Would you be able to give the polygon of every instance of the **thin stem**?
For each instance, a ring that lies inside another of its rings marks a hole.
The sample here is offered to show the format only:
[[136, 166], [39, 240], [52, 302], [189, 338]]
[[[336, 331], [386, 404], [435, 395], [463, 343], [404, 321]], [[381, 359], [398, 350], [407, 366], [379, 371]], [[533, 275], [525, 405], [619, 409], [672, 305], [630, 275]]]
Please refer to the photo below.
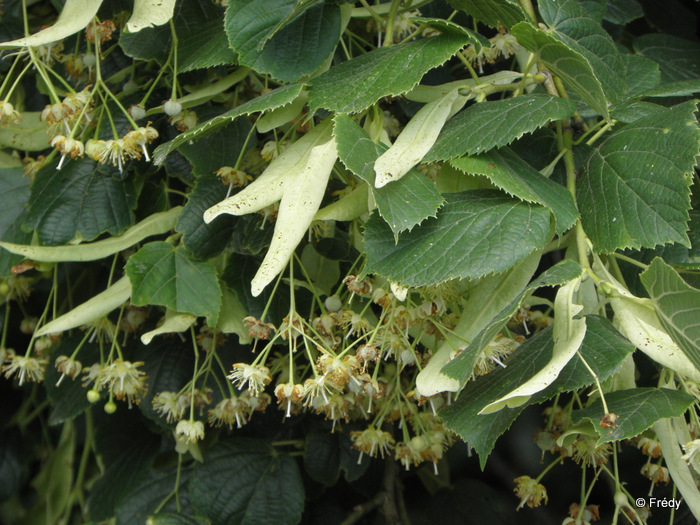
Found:
[[614, 251], [612, 255], [616, 258], [638, 267], [644, 270], [648, 269], [648, 265], [629, 257], [619, 253], [615, 252]]
[[544, 470], [540, 472], [540, 473], [535, 480], [538, 484], [550, 469], [551, 470], [555, 465], [556, 465], [562, 462], [562, 458], [558, 457], [548, 465], [546, 466]]
[[[5, 100], [9, 101], [10, 98], [14, 90], [21, 80], [23, 76], [26, 72], [32, 65], [30, 61], [20, 73], [15, 80], [5, 96]], [[1, 95], [7, 82], [8, 82], [13, 71], [12, 70], [17, 62], [17, 60], [13, 65], [5, 80], [0, 88], [0, 93]]]
[[171, 89], [171, 99], [177, 99], [177, 85], [178, 63], [178, 40], [177, 35], [174, 24], [172, 19], [170, 19], [169, 23], [171, 31], [172, 45], [173, 67], [173, 81]]
[[600, 395], [604, 410], [606, 415], [610, 413], [606, 402], [603, 390], [598, 377], [594, 370], [592, 369], [583, 356], [578, 350], [577, 355], [586, 368], [594, 379], [597, 387], [597, 389]]
[[382, 47], [388, 47], [393, 45], [393, 29], [394, 21], [398, 11], [399, 5], [400, 7], [401, 0], [392, 0], [392, 2], [388, 16], [386, 27], [386, 34], [384, 42]]
[[521, 7], [525, 10], [532, 20], [532, 21], [537, 22], [537, 18], [536, 13], [532, 4], [530, 0], [519, 0]]

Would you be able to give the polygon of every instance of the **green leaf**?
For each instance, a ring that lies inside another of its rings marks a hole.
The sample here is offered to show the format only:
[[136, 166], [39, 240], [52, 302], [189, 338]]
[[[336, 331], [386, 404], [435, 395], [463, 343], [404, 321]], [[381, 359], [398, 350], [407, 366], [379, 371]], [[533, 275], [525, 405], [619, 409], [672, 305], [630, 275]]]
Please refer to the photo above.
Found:
[[273, 233], [273, 226], [267, 223], [267, 219], [262, 216], [255, 214], [241, 216], [235, 222], [233, 234], [231, 241], [231, 249], [236, 253], [246, 255], [256, 255], [269, 247]]
[[0, 501], [4, 501], [21, 489], [22, 485], [26, 478], [28, 473], [28, 467], [22, 453], [23, 440], [26, 444], [26, 436], [22, 435], [18, 427], [14, 426], [8, 426], [0, 430], [0, 478], [3, 482], [0, 485]]
[[444, 200], [431, 181], [415, 169], [410, 171], [404, 177], [388, 186], [376, 189], [375, 182], [374, 162], [388, 147], [381, 143], [374, 143], [366, 132], [347, 115], [338, 115], [335, 119], [334, 133], [340, 159], [347, 168], [367, 183], [377, 205], [379, 213], [389, 225], [395, 234], [413, 227], [429, 217], [433, 217]]
[[493, 339], [502, 331], [506, 324], [521, 306], [525, 298], [531, 294], [538, 288], [545, 286], [558, 286], [577, 278], [581, 276], [582, 270], [580, 266], [573, 261], [565, 259], [544, 272], [515, 296], [473, 339], [464, 351], [442, 369], [443, 373], [458, 380], [463, 386], [471, 376], [476, 359]]
[[41, 244], [50, 245], [64, 244], [77, 238], [81, 240], [91, 240], [106, 232], [116, 236], [131, 226], [134, 220], [133, 210], [136, 204], [136, 193], [132, 177], [121, 181], [113, 177], [106, 168], [88, 159], [65, 162], [61, 170], [56, 170], [56, 162], [51, 163], [40, 170], [32, 184], [27, 217], [24, 227], [36, 229]]
[[65, 510], [69, 510], [69, 498], [74, 477], [72, 466], [75, 460], [76, 444], [75, 427], [71, 424], [66, 424], [60, 434], [60, 441], [45, 460], [41, 462], [41, 469], [31, 481], [32, 487], [40, 496], [30, 508], [27, 515], [23, 516], [22, 522], [29, 525], [37, 525], [47, 523], [55, 523], [59, 521]]
[[296, 18], [305, 11], [314, 5], [324, 0], [295, 0], [293, 8], [284, 18], [279, 21], [275, 27], [268, 32], [264, 39], [261, 40], [258, 44], [258, 48], [263, 48], [264, 46], [279, 30], [288, 25]]
[[189, 18], [191, 11], [196, 8], [207, 11], [206, 6], [216, 7], [214, 5], [203, 2], [182, 2], [183, 9], [180, 10], [180, 16], [176, 19], [175, 24], [178, 37], [178, 70], [183, 72], [225, 65], [236, 64], [236, 55], [229, 46], [220, 15], [217, 8], [213, 15], [206, 16], [206, 21], [204, 15], [198, 24], [196, 17]]
[[0, 146], [25, 151], [40, 151], [45, 150], [50, 147], [49, 144], [50, 139], [47, 133], [47, 124], [39, 119], [42, 112], [36, 112], [22, 111], [22, 120], [17, 123], [0, 128]]
[[102, 417], [109, 418], [100, 422], [96, 436], [97, 448], [101, 455], [105, 469], [101, 477], [92, 485], [88, 502], [91, 519], [98, 521], [103, 521], [113, 516], [117, 508], [131, 491], [149, 476], [149, 469], [158, 451], [160, 444], [160, 437], [144, 426], [137, 412], [127, 410], [123, 407], [114, 414]]
[[552, 181], [534, 169], [518, 155], [508, 148], [505, 147], [472, 157], [465, 157], [451, 161], [452, 165], [466, 173], [483, 175], [489, 178], [493, 184], [510, 194], [529, 202], [540, 204], [548, 208], [554, 216], [556, 227], [556, 233], [560, 235], [575, 223], [578, 216], [578, 211], [570, 193], [566, 188]]
[[696, 79], [700, 77], [700, 43], [666, 34], [657, 33], [644, 35], [634, 40], [633, 45], [636, 52], [641, 55], [657, 62], [661, 71], [661, 79], [664, 83]]
[[[543, 126], [549, 121], [569, 118], [577, 110], [574, 101], [545, 94], [532, 94], [504, 100], [474, 104], [448, 121], [431, 150], [424, 157], [423, 162], [430, 162], [453, 159], [465, 155], [471, 155], [509, 144], [523, 135]], [[493, 132], [495, 128], [494, 122], [498, 122], [497, 132]]]
[[255, 146], [255, 139], [250, 140], [252, 125], [246, 119], [239, 119], [232, 124], [198, 141], [194, 144], [185, 143], [179, 147], [179, 151], [192, 165], [193, 169], [192, 173], [195, 177], [211, 174], [222, 167], [235, 165], [243, 148], [248, 149]]
[[[57, 425], [72, 419], [81, 414], [90, 406], [87, 396], [89, 388], [83, 386], [80, 373], [74, 380], [67, 376], [60, 379], [62, 375], [55, 366], [55, 360], [60, 356], [70, 356], [84, 338], [84, 334], [77, 334], [68, 337], [64, 337], [56, 347], [52, 349], [52, 360], [46, 368], [44, 385], [45, 385], [47, 397], [51, 403], [52, 408], [48, 421], [50, 425]], [[76, 358], [82, 364], [83, 370], [87, 370], [92, 364], [99, 361], [99, 344], [85, 342]]]
[[299, 522], [304, 506], [304, 486], [295, 460], [287, 454], [277, 451], [265, 441], [241, 438], [220, 442], [205, 454], [203, 463], [195, 467], [190, 486], [190, 495], [193, 506], [197, 512], [210, 518], [213, 525], [249, 525], [267, 523], [283, 525], [293, 525]]
[[683, 80], [674, 82], [666, 83], [642, 93], [643, 97], [665, 97], [690, 96], [700, 92], [700, 79], [693, 79]]
[[282, 280], [274, 296], [271, 289], [266, 289], [259, 297], [253, 297], [250, 290], [250, 282], [255, 274], [259, 265], [259, 258], [242, 255], [230, 258], [227, 266], [222, 276], [222, 280], [228, 289], [232, 291], [241, 302], [245, 311], [250, 315], [259, 319], [266, 310], [265, 322], [271, 322], [278, 324], [282, 321], [283, 317], [288, 315], [290, 306], [288, 286]]
[[[173, 20], [178, 40], [178, 71], [186, 71], [235, 63], [235, 55], [229, 47], [222, 20], [222, 10], [212, 3], [200, 2], [180, 2], [176, 5]], [[172, 32], [169, 26], [161, 26], [142, 29], [136, 33], [121, 33], [119, 40], [119, 45], [127, 56], [142, 60], [157, 60], [163, 64], [167, 59], [172, 45]]]
[[208, 259], [217, 255], [224, 250], [232, 234], [237, 217], [229, 216], [219, 217], [210, 223], [205, 223], [202, 217], [205, 210], [224, 199], [227, 192], [227, 187], [215, 174], [201, 176], [197, 180], [194, 188], [188, 195], [188, 201], [179, 217], [176, 230], [183, 234], [183, 243], [192, 253], [196, 257], [202, 259]]
[[306, 434], [304, 454], [304, 466], [306, 471], [313, 480], [324, 485], [329, 486], [334, 485], [339, 478], [340, 470], [340, 455], [339, 438], [340, 434], [336, 433], [331, 433], [326, 429], [312, 430]]
[[210, 525], [211, 522], [207, 518], [195, 516], [188, 516], [175, 512], [159, 512], [159, 513], [151, 517], [148, 523], [155, 525]]
[[125, 33], [120, 35], [119, 40], [119, 45], [126, 56], [139, 60], [156, 60], [161, 63], [165, 63], [169, 55], [169, 51], [172, 45], [171, 38], [171, 30], [169, 26], [158, 26], [160, 27], [146, 28], [136, 33]]
[[605, 399], [610, 412], [617, 415], [616, 426], [611, 429], [602, 428], [599, 424], [600, 420], [605, 414], [600, 398], [583, 409], [573, 411], [571, 417], [574, 425], [586, 419], [591, 422], [599, 436], [599, 443], [618, 441], [636, 436], [661, 419], [681, 416], [694, 400], [693, 396], [685, 392], [663, 388], [635, 388], [607, 393]]
[[462, 10], [475, 19], [497, 29], [501, 25], [508, 29], [519, 22], [528, 20], [527, 15], [517, 2], [509, 0], [490, 0], [485, 2], [482, 0], [448, 0], [448, 2], [453, 8]]
[[211, 263], [194, 260], [183, 247], [176, 248], [166, 242], [150, 242], [129, 258], [126, 267], [126, 272], [132, 285], [132, 304], [139, 306], [150, 304], [164, 306], [176, 311], [206, 317], [209, 325], [214, 327], [219, 314], [221, 294], [215, 268]]
[[340, 267], [338, 261], [329, 260], [317, 252], [312, 244], [307, 244], [302, 250], [300, 259], [303, 266], [310, 281], [317, 293], [324, 294], [329, 296], [334, 294], [337, 283], [341, 280]]
[[347, 482], [352, 482], [361, 478], [369, 468], [372, 459], [366, 455], [361, 455], [360, 451], [353, 447], [353, 442], [351, 436], [351, 430], [363, 429], [366, 427], [351, 428], [353, 427], [344, 427], [339, 436], [340, 456], [340, 466], [344, 473], [344, 477]]
[[[482, 470], [497, 438], [505, 432], [526, 406], [543, 402], [559, 393], [579, 389], [594, 383], [594, 379], [579, 357], [575, 356], [564, 368], [554, 382], [544, 390], [533, 395], [525, 405], [517, 408], [505, 408], [495, 413], [479, 415], [482, 408], [511, 391], [537, 373], [551, 358], [554, 346], [551, 329], [546, 329], [527, 340], [508, 359], [506, 368], [500, 368], [467, 384], [457, 400], [439, 413], [446, 426], [457, 433], [474, 448], [479, 456]], [[599, 316], [587, 316], [587, 330], [580, 349], [580, 353], [602, 382], [613, 375], [620, 369], [626, 356], [634, 351], [634, 347], [614, 329], [610, 322]]]
[[[3, 204], [0, 208], [0, 241], [22, 244], [30, 243], [31, 233], [24, 232], [21, 228], [26, 216], [25, 207], [28, 201], [30, 193], [29, 181], [24, 177], [22, 168], [5, 168], [0, 170], [0, 200]], [[5, 250], [0, 250], [0, 277], [10, 275], [10, 269], [24, 258], [20, 255], [15, 255]]]
[[237, 291], [230, 289], [228, 286], [222, 287], [222, 302], [221, 313], [217, 327], [218, 331], [224, 334], [236, 333], [240, 345], [249, 344], [253, 341], [249, 334], [249, 329], [244, 325], [243, 320], [249, 313], [243, 303], [243, 297]]
[[616, 102], [622, 98], [626, 91], [624, 71], [626, 66], [626, 60], [609, 34], [602, 28], [598, 22], [588, 16], [586, 9], [576, 0], [561, 0], [554, 2], [543, 2], [538, 5], [540, 14], [545, 22], [554, 30], [551, 34], [575, 51], [584, 56], [591, 66], [602, 86], [608, 101]]
[[565, 44], [554, 36], [525, 22], [521, 22], [513, 27], [511, 31], [521, 45], [534, 53], [538, 54], [542, 63], [546, 66], [580, 96], [583, 101], [605, 118], [608, 118], [607, 100], [605, 92], [590, 63], [584, 55]]
[[662, 106], [657, 104], [635, 100], [627, 101], [615, 105], [610, 108], [611, 117], [620, 122], [627, 123], [631, 123], [643, 118], [662, 112], [665, 108]]
[[295, 0], [233, 0], [226, 11], [225, 28], [231, 47], [237, 55], [240, 63], [250, 67], [259, 73], [271, 75], [275, 79], [285, 82], [295, 81], [316, 71], [334, 50], [340, 36], [341, 22], [339, 6], [321, 3], [307, 9], [292, 21], [278, 30], [278, 26], [294, 10]]
[[641, 5], [635, 0], [607, 0], [607, 9], [604, 15], [604, 20], [619, 25], [625, 25], [634, 20], [644, 16], [644, 12]]
[[577, 184], [578, 203], [584, 228], [596, 248], [604, 252], [622, 248], [652, 247], [658, 244], [677, 242], [689, 246], [687, 231], [690, 185], [687, 174], [692, 173], [700, 135], [695, 115], [696, 103], [691, 101], [661, 111], [627, 125], [612, 133], [595, 149], [587, 160]]
[[642, 283], [649, 293], [659, 320], [673, 340], [686, 355], [699, 371], [700, 369], [700, 291], [688, 285], [673, 268], [657, 256], [651, 264], [640, 276]]
[[367, 272], [379, 274], [408, 286], [419, 286], [438, 283], [457, 278], [475, 278], [506, 270], [546, 243], [550, 237], [549, 211], [543, 207], [511, 199], [496, 191], [480, 190], [447, 195], [445, 204], [436, 219], [430, 218], [409, 232], [401, 234], [397, 244], [390, 228], [375, 215], [366, 225], [365, 239], [367, 254]]
[[[187, 486], [191, 477], [192, 469], [188, 467], [183, 467], [180, 472], [179, 477], [176, 469], [171, 469], [155, 471], [151, 470], [137, 483], [130, 483], [128, 492], [116, 510], [117, 525], [128, 525], [145, 523], [148, 518], [171, 493], [175, 488], [179, 489], [179, 501], [181, 512], [194, 513], [191, 507]], [[177, 509], [177, 500], [171, 496], [156, 516], [169, 515]], [[191, 524], [187, 522], [179, 522], [185, 525], [200, 525], [199, 523]], [[168, 523], [155, 520], [154, 523]], [[175, 486], [179, 479], [179, 486]]]
[[658, 85], [661, 79], [661, 76], [658, 64], [652, 60], [639, 55], [625, 55], [626, 63], [626, 73], [627, 97], [635, 97], [639, 95], [648, 96], [647, 92]]
[[478, 41], [470, 32], [455, 25], [452, 29], [440, 35], [411, 42], [377, 49], [336, 66], [313, 79], [309, 94], [309, 105], [312, 111], [322, 108], [339, 113], [357, 113], [367, 108], [382, 97], [399, 95], [408, 91], [415, 87], [427, 71], [442, 64], [468, 43]]
[[161, 145], [153, 152], [154, 164], [158, 165], [162, 164], [169, 153], [190, 141], [196, 141], [208, 136], [227, 125], [240, 116], [269, 110], [284, 106], [293, 102], [299, 96], [304, 84], [296, 83], [283, 86], [251, 100], [223, 114], [202, 123], [188, 131], [181, 134], [171, 141]]

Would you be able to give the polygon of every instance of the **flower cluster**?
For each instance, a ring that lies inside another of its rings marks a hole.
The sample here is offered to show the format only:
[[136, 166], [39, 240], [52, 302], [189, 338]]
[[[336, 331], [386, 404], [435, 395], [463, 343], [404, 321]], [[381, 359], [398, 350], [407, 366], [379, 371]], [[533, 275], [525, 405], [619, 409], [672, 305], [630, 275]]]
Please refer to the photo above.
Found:
[[18, 377], [20, 387], [25, 381], [38, 382], [43, 381], [46, 367], [49, 361], [42, 357], [35, 357], [20, 355], [16, 354], [12, 349], [5, 350], [5, 363], [0, 369], [0, 371], [5, 373], [5, 377], [9, 378], [15, 375]]
[[464, 57], [473, 64], [494, 63], [500, 57], [507, 58], [522, 48], [513, 35], [504, 31], [497, 33], [494, 37], [489, 39], [490, 43], [490, 47], [482, 47], [478, 52], [473, 44], [468, 45], [463, 52]]
[[145, 383], [147, 377], [143, 371], [139, 369], [145, 362], [130, 362], [117, 358], [111, 363], [105, 366], [96, 363], [83, 371], [84, 376], [83, 383], [85, 387], [93, 383], [98, 392], [104, 389], [119, 400], [127, 400], [130, 408], [133, 404], [138, 404], [147, 391]]
[[124, 162], [129, 159], [140, 159], [142, 155], [150, 162], [150, 158], [146, 146], [158, 137], [158, 132], [150, 126], [140, 127], [127, 133], [123, 138], [106, 140], [96, 139], [89, 139], [85, 147], [85, 152], [91, 159], [102, 164], [110, 164], [118, 167], [119, 171], [123, 171]]

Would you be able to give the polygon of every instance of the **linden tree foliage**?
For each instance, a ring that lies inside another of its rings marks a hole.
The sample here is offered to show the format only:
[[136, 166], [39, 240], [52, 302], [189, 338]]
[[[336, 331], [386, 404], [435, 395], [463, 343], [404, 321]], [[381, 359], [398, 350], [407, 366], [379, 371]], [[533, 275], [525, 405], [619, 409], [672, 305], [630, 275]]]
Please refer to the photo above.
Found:
[[[0, 390], [0, 523], [17, 524], [133, 523], [219, 525], [494, 522], [639, 523], [700, 519], [700, 196], [698, 191], [700, 60], [693, 0], [279, 0], [51, 1], [5, 2], [0, 6]], [[680, 502], [677, 508], [651, 506], [663, 498]]]

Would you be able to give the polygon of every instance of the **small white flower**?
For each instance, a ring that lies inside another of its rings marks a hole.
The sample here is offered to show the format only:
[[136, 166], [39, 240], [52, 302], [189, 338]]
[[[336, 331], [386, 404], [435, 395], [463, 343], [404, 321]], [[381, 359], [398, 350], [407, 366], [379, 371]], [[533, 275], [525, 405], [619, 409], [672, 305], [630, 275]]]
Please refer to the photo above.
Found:
[[194, 443], [204, 438], [204, 426], [201, 421], [187, 420], [180, 420], [176, 427], [176, 436], [179, 440], [188, 442], [189, 443]]

